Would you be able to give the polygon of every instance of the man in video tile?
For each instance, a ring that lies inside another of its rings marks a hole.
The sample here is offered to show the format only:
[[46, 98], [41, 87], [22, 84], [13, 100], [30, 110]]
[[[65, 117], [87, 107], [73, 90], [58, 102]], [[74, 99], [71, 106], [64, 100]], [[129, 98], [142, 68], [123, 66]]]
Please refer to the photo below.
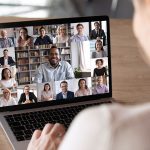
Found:
[[14, 47], [14, 43], [13, 43], [12, 39], [7, 37], [7, 31], [6, 30], [2, 30], [1, 33], [0, 44], [0, 48]]
[[55, 81], [70, 79], [74, 78], [74, 75], [73, 70], [70, 64], [66, 61], [61, 61], [60, 58], [60, 54], [59, 50], [56, 46], [52, 46], [49, 51], [49, 56], [48, 58], [49, 62], [44, 63], [40, 65], [35, 74], [35, 78], [34, 81], [35, 83], [39, 83]]
[[40, 31], [40, 36], [38, 37], [37, 38], [35, 41], [34, 45], [36, 46], [40, 45], [53, 44], [53, 43], [49, 36], [47, 34], [46, 36], [46, 31], [44, 27], [42, 27], [38, 30]]
[[22, 104], [33, 103], [33, 102], [37, 103], [37, 98], [34, 94], [33, 92], [30, 92], [30, 88], [29, 85], [25, 85], [24, 88], [24, 93], [21, 94], [18, 104]]
[[15, 62], [12, 57], [8, 55], [8, 49], [4, 49], [3, 51], [3, 55], [5, 56], [1, 57], [0, 58], [0, 64], [4, 67], [14, 66], [15, 64]]
[[62, 91], [63, 92], [58, 93], [56, 96], [56, 100], [65, 99], [70, 99], [74, 98], [74, 92], [70, 91], [68, 91], [68, 85], [67, 81], [63, 81], [60, 83], [60, 87]]
[[106, 41], [106, 36], [104, 31], [101, 27], [101, 24], [98, 22], [94, 22], [94, 27], [96, 28], [92, 30], [90, 36], [91, 39], [97, 39], [98, 38], [103, 39], [103, 44], [105, 47], [106, 44], [105, 39]]

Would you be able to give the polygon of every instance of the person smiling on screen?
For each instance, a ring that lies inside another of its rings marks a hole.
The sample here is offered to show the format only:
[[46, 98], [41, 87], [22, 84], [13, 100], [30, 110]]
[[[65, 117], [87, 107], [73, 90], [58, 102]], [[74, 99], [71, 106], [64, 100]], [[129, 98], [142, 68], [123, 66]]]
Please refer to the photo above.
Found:
[[59, 50], [56, 46], [52, 46], [49, 51], [49, 62], [44, 63], [40, 65], [35, 74], [35, 78], [34, 81], [35, 83], [39, 83], [55, 81], [70, 79], [74, 78], [74, 75], [72, 67], [67, 61], [61, 61], [60, 58], [60, 54]]

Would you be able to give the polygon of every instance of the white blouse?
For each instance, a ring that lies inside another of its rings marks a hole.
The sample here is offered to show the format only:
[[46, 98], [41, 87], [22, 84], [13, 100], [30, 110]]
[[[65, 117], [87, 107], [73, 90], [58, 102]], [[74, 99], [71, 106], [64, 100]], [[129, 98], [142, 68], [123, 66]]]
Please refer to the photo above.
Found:
[[123, 106], [116, 104], [109, 105], [107, 104], [89, 108], [85, 110], [78, 114], [76, 118], [72, 122], [72, 123], [64, 137], [62, 142], [58, 150], [150, 150], [150, 145], [149, 141], [150, 137], [150, 118], [149, 120], [150, 112], [150, 103], [143, 104], [132, 106]]
[[[51, 100], [53, 99], [53, 95], [51, 91], [45, 92], [47, 91], [42, 91], [41, 94], [41, 101], [47, 101], [46, 98], [50, 98], [48, 99]], [[44, 99], [42, 99], [43, 96]]]
[[10, 80], [0, 80], [0, 86], [3, 88], [9, 88], [14, 86], [14, 84], [17, 84], [16, 80], [13, 78], [8, 79]]
[[9, 100], [6, 100], [3, 96], [0, 100], [0, 107], [7, 106], [17, 105], [17, 104], [16, 100], [12, 97], [11, 96]]

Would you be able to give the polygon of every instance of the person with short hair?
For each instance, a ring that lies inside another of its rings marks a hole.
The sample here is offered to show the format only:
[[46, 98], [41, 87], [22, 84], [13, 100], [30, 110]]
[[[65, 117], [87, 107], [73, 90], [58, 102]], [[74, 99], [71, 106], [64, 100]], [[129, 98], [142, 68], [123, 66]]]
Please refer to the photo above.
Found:
[[79, 42], [88, 41], [89, 40], [87, 36], [85, 35], [83, 31], [84, 31], [84, 27], [83, 24], [80, 23], [76, 25], [77, 34], [73, 35], [70, 39], [70, 42]]
[[6, 87], [3, 91], [3, 95], [0, 99], [0, 107], [8, 106], [17, 105], [17, 104], [16, 100], [12, 97], [11, 96], [11, 91], [7, 88]]
[[104, 85], [104, 78], [106, 77], [102, 76], [98, 76], [96, 79], [96, 83], [97, 82], [93, 89], [92, 88], [92, 93], [93, 95], [100, 94], [108, 93], [109, 91], [108, 87], [107, 87], [105, 83]]
[[95, 24], [94, 25], [95, 29], [92, 30], [90, 34], [90, 38], [93, 39], [103, 39], [103, 44], [105, 47], [106, 43], [106, 36], [104, 31], [101, 27], [101, 23], [97, 21], [93, 23]]
[[43, 45], [53, 44], [53, 42], [47, 34], [46, 36], [46, 29], [42, 26], [41, 28], [40, 26], [39, 33], [40, 31], [40, 36], [38, 37], [37, 38], [35, 41], [34, 45], [36, 46]]
[[55, 81], [70, 79], [74, 78], [74, 73], [72, 68], [70, 64], [66, 61], [61, 61], [60, 58], [60, 53], [57, 47], [56, 46], [52, 46], [49, 51], [49, 56], [48, 58], [49, 62], [44, 63], [39, 66], [35, 74], [35, 78], [34, 81], [35, 83], [39, 83]]
[[37, 98], [32, 91], [31, 93], [30, 90], [30, 86], [29, 85], [25, 85], [23, 90], [25, 91], [22, 93], [18, 102], [18, 104], [24, 104], [33, 103], [37, 103]]
[[88, 59], [90, 55], [90, 43], [87, 35], [84, 34], [84, 25], [80, 23], [79, 22], [76, 26], [77, 34], [76, 34], [71, 37], [69, 41], [71, 44], [71, 49], [76, 49], [76, 52], [74, 52], [74, 57], [77, 57], [77, 61], [76, 61], [78, 64], [78, 68], [80, 68], [80, 71], [84, 72], [88, 72], [89, 70], [89, 59]]
[[1, 29], [1, 33], [0, 44], [0, 48], [3, 48], [14, 47], [14, 44], [11, 38], [7, 37], [7, 32], [4, 28], [2, 31]]
[[1, 57], [0, 58], [0, 66], [1, 64], [3, 68], [11, 66], [14, 66], [15, 64], [15, 62], [12, 57], [8, 55], [8, 49], [4, 49], [3, 51], [3, 55], [5, 56]]
[[58, 93], [56, 96], [56, 100], [67, 99], [73, 99], [74, 97], [74, 92], [70, 91], [68, 91], [68, 85], [67, 81], [63, 81], [60, 83], [60, 87], [62, 91], [63, 92]]

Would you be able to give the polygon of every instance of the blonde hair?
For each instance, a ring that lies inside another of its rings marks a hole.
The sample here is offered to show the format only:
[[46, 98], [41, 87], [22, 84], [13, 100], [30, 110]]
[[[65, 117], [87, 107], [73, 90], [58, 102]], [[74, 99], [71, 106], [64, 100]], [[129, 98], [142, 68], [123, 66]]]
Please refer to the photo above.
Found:
[[[63, 29], [67, 30], [66, 25], [62, 24], [63, 25], [59, 25], [57, 29], [57, 34], [60, 35], [60, 28], [65, 28]], [[67, 31], [65, 31], [65, 36], [67, 36]]]

